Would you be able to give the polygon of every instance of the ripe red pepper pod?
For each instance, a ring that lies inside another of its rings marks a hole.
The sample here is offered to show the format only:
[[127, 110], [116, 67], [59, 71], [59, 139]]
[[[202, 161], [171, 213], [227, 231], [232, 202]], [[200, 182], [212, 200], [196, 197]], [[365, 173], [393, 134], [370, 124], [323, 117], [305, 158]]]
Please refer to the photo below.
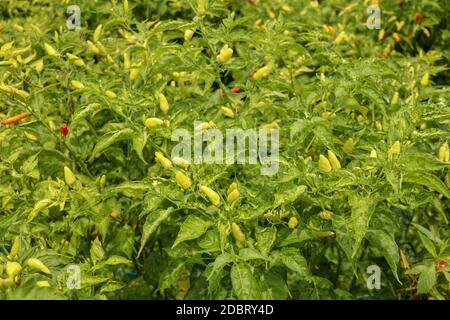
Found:
[[416, 13], [414, 19], [416, 23], [418, 23], [422, 20], [423, 16], [419, 13]]
[[60, 126], [60, 131], [63, 136], [67, 136], [68, 132], [69, 134], [69, 129], [67, 124], [66, 123], [62, 123]]
[[236, 93], [240, 92], [240, 88], [236, 87], [234, 87], [229, 90], [233, 93]]
[[0, 122], [0, 124], [7, 125], [16, 123], [25, 118], [28, 117], [28, 113], [24, 112], [12, 117], [4, 120]]
[[438, 264], [440, 268], [445, 268], [447, 265], [448, 264], [444, 261], [440, 261]]

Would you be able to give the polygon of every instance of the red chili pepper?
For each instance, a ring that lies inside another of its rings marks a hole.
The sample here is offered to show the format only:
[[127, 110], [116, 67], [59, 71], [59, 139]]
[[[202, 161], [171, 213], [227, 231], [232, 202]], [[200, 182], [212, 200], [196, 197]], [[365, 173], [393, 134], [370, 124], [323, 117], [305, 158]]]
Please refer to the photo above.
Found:
[[7, 125], [16, 123], [23, 119], [27, 118], [28, 117], [28, 113], [24, 112], [12, 117], [4, 120], [0, 122], [0, 124]]
[[448, 264], [444, 261], [440, 261], [438, 265], [439, 265], [440, 268], [445, 268], [447, 265]]
[[233, 87], [233, 89], [232, 87], [230, 91], [233, 93], [238, 93], [240, 90], [241, 89], [237, 87]]
[[69, 134], [69, 129], [67, 124], [66, 123], [62, 123], [60, 126], [60, 131], [63, 136], [67, 136], [68, 132]]
[[418, 23], [422, 20], [422, 15], [420, 13], [416, 13], [415, 17], [414, 18], [415, 22]]

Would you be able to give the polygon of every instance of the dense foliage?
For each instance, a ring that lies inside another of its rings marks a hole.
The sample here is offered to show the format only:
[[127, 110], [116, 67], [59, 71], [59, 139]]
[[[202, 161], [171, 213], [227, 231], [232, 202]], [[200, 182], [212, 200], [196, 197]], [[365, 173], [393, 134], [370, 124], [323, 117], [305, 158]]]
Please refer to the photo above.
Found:
[[[449, 63], [450, 57], [449, 0], [381, 1], [381, 30], [367, 28], [369, 1], [249, 0], [206, 0], [74, 1], [80, 8], [80, 30], [67, 30], [69, 1], [43, 0], [5, 0], [0, 2], [0, 120], [25, 113], [28, 117], [0, 124], [0, 299], [294, 299], [448, 299], [450, 287], [450, 249], [449, 245], [450, 179], [448, 149], [450, 112]], [[274, 176], [260, 175], [261, 164], [190, 164], [170, 162], [173, 130], [183, 128], [192, 132], [194, 120], [206, 122], [222, 131], [228, 128], [280, 130], [279, 172]], [[381, 288], [369, 290], [366, 283], [372, 264], [381, 268]], [[78, 290], [67, 285], [74, 265], [81, 269], [81, 286]]]

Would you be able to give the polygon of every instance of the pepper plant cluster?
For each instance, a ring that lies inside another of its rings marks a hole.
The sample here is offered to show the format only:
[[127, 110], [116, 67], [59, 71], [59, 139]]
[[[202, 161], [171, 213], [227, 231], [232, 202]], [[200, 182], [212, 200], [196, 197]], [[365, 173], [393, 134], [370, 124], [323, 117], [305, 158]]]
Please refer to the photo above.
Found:
[[[450, 282], [450, 174], [449, 167], [450, 75], [448, 68], [450, 57], [449, 2], [445, 0], [382, 1], [314, 0], [146, 0], [76, 1], [79, 10], [69, 1], [2, 0], [0, 10], [0, 299], [449, 299]], [[177, 143], [170, 138], [175, 130], [193, 131], [192, 123], [199, 121], [202, 134], [212, 130], [278, 130], [277, 173], [261, 175], [262, 162], [192, 162], [182, 156], [170, 156]], [[367, 28], [368, 6], [380, 8], [380, 29]], [[380, 267], [379, 287], [367, 285], [371, 266]]]

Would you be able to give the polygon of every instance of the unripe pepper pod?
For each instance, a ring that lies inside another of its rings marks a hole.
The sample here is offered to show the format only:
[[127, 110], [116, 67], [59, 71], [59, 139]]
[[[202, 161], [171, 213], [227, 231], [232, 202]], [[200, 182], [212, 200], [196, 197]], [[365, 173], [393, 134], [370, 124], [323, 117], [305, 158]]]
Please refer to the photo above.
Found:
[[99, 25], [98, 25], [94, 32], [93, 38], [94, 42], [97, 42], [100, 38], [102, 30], [102, 24], [101, 24]]
[[101, 188], [104, 188], [106, 184], [106, 175], [102, 175], [99, 181], [99, 184]]
[[238, 185], [236, 184], [238, 183], [235, 182], [231, 183], [227, 191], [227, 195], [228, 195], [235, 190], [237, 190]]
[[370, 158], [377, 158], [377, 154], [376, 150], [372, 149], [370, 154]]
[[401, 150], [401, 145], [399, 141], [396, 141], [390, 148], [388, 151], [388, 158], [391, 159], [395, 158], [400, 154]]
[[71, 84], [73, 88], [80, 90], [84, 89], [85, 87], [83, 83], [77, 80], [71, 80]]
[[159, 127], [164, 124], [164, 121], [158, 118], [148, 118], [144, 121], [144, 125], [148, 128], [155, 128]]
[[123, 54], [124, 65], [124, 69], [129, 69], [131, 67], [131, 63], [129, 55], [130, 54], [126, 52], [126, 53]]
[[167, 100], [167, 99], [163, 93], [160, 93], [158, 96], [158, 98], [160, 109], [164, 114], [167, 114], [169, 110], [169, 104]]
[[449, 158], [450, 151], [449, 150], [449, 146], [447, 142], [446, 142], [442, 144], [439, 149], [438, 156], [439, 160], [443, 162], [449, 162], [450, 159]]
[[108, 98], [113, 99], [117, 97], [117, 96], [114, 92], [110, 90], [107, 90], [106, 89], [105, 94]]
[[229, 61], [232, 57], [233, 53], [233, 49], [229, 48], [228, 45], [225, 45], [220, 51], [219, 55], [217, 56], [217, 60], [221, 63], [225, 63]]
[[50, 287], [50, 283], [47, 281], [37, 281], [36, 284], [38, 287], [42, 288], [46, 287]]
[[77, 66], [81, 67], [85, 65], [83, 60], [77, 56], [69, 53], [67, 53], [67, 57]]
[[190, 29], [187, 29], [184, 34], [184, 40], [187, 42], [191, 41], [192, 38], [194, 34], [194, 31]]
[[206, 10], [205, 0], [198, 0], [197, 5], [198, 14], [201, 16], [203, 16], [205, 14]]
[[348, 154], [351, 154], [353, 152], [354, 144], [354, 140], [351, 138], [350, 138], [344, 143], [343, 147], [343, 151]]
[[341, 167], [341, 165], [338, 159], [334, 153], [330, 150], [328, 150], [328, 158], [331, 165], [333, 169], [340, 169]]
[[394, 105], [396, 105], [398, 103], [399, 99], [399, 93], [397, 90], [396, 93], [395, 91], [391, 100], [391, 104]]
[[17, 258], [18, 255], [21, 247], [21, 244], [20, 237], [16, 236], [10, 251], [10, 258], [13, 259]]
[[382, 124], [378, 121], [376, 121], [375, 124], [376, 129], [380, 131], [383, 129]]
[[245, 241], [245, 236], [238, 224], [237, 224], [233, 222], [231, 228], [232, 226], [232, 234], [234, 238], [237, 242], [242, 243]]
[[210, 201], [214, 206], [219, 206], [220, 204], [220, 197], [215, 191], [208, 187], [204, 186], [200, 186], [200, 190]]
[[306, 157], [303, 161], [303, 162], [305, 165], [309, 165], [307, 164], [312, 161], [312, 157], [310, 156]]
[[235, 189], [229, 193], [227, 197], [227, 201], [230, 205], [231, 204], [236, 201], [239, 197], [240, 194], [238, 190], [236, 189]]
[[265, 65], [267, 66], [262, 67], [256, 71], [253, 75], [253, 79], [255, 80], [259, 80], [265, 77], [270, 74], [271, 70], [272, 69], [270, 65]]
[[163, 168], [167, 169], [171, 169], [172, 167], [172, 162], [168, 159], [160, 152], [155, 152], [155, 158], [158, 163], [160, 163]]
[[133, 81], [137, 79], [140, 73], [140, 69], [138, 68], [132, 68], [130, 71], [129, 77], [130, 81]]
[[87, 43], [88, 48], [92, 53], [96, 55], [100, 54], [100, 50], [98, 48], [95, 44], [88, 40], [86, 43]]
[[319, 161], [319, 169], [323, 172], [327, 173], [331, 172], [332, 168], [330, 163], [328, 159], [325, 156], [321, 155], [320, 154]]
[[71, 169], [66, 166], [64, 168], [64, 175], [65, 181], [68, 186], [70, 186], [74, 184], [76, 180], [76, 178]]
[[59, 54], [52, 46], [47, 43], [44, 43], [44, 48], [47, 54], [47, 55], [57, 57], [59, 56]]
[[174, 164], [185, 169], [186, 169], [190, 166], [191, 162], [183, 158], [179, 157], [173, 157], [172, 160]]
[[422, 86], [428, 86], [429, 82], [429, 78], [430, 76], [428, 72], [426, 72], [421, 79], [420, 83], [421, 83]]
[[191, 187], [192, 186], [192, 182], [190, 178], [182, 172], [181, 171], [177, 171], [175, 175], [176, 183], [184, 189], [187, 189]]
[[6, 272], [8, 276], [10, 279], [14, 279], [15, 276], [19, 275], [22, 269], [21, 265], [17, 262], [12, 262], [8, 261], [6, 264]]
[[221, 110], [223, 114], [224, 115], [228, 117], [232, 118], [234, 117], [234, 113], [233, 110], [227, 107], [221, 107]]
[[319, 213], [319, 217], [325, 220], [331, 220], [333, 213], [330, 211], [324, 210]]
[[44, 64], [43, 59], [41, 59], [37, 61], [32, 64], [32, 66], [38, 73], [42, 72], [43, 68], [44, 68]]
[[296, 217], [292, 217], [289, 219], [288, 226], [291, 229], [295, 229], [298, 224], [298, 221]]
[[51, 273], [47, 266], [38, 259], [34, 258], [31, 258], [27, 260], [27, 265], [32, 268], [46, 274], [51, 274]]

